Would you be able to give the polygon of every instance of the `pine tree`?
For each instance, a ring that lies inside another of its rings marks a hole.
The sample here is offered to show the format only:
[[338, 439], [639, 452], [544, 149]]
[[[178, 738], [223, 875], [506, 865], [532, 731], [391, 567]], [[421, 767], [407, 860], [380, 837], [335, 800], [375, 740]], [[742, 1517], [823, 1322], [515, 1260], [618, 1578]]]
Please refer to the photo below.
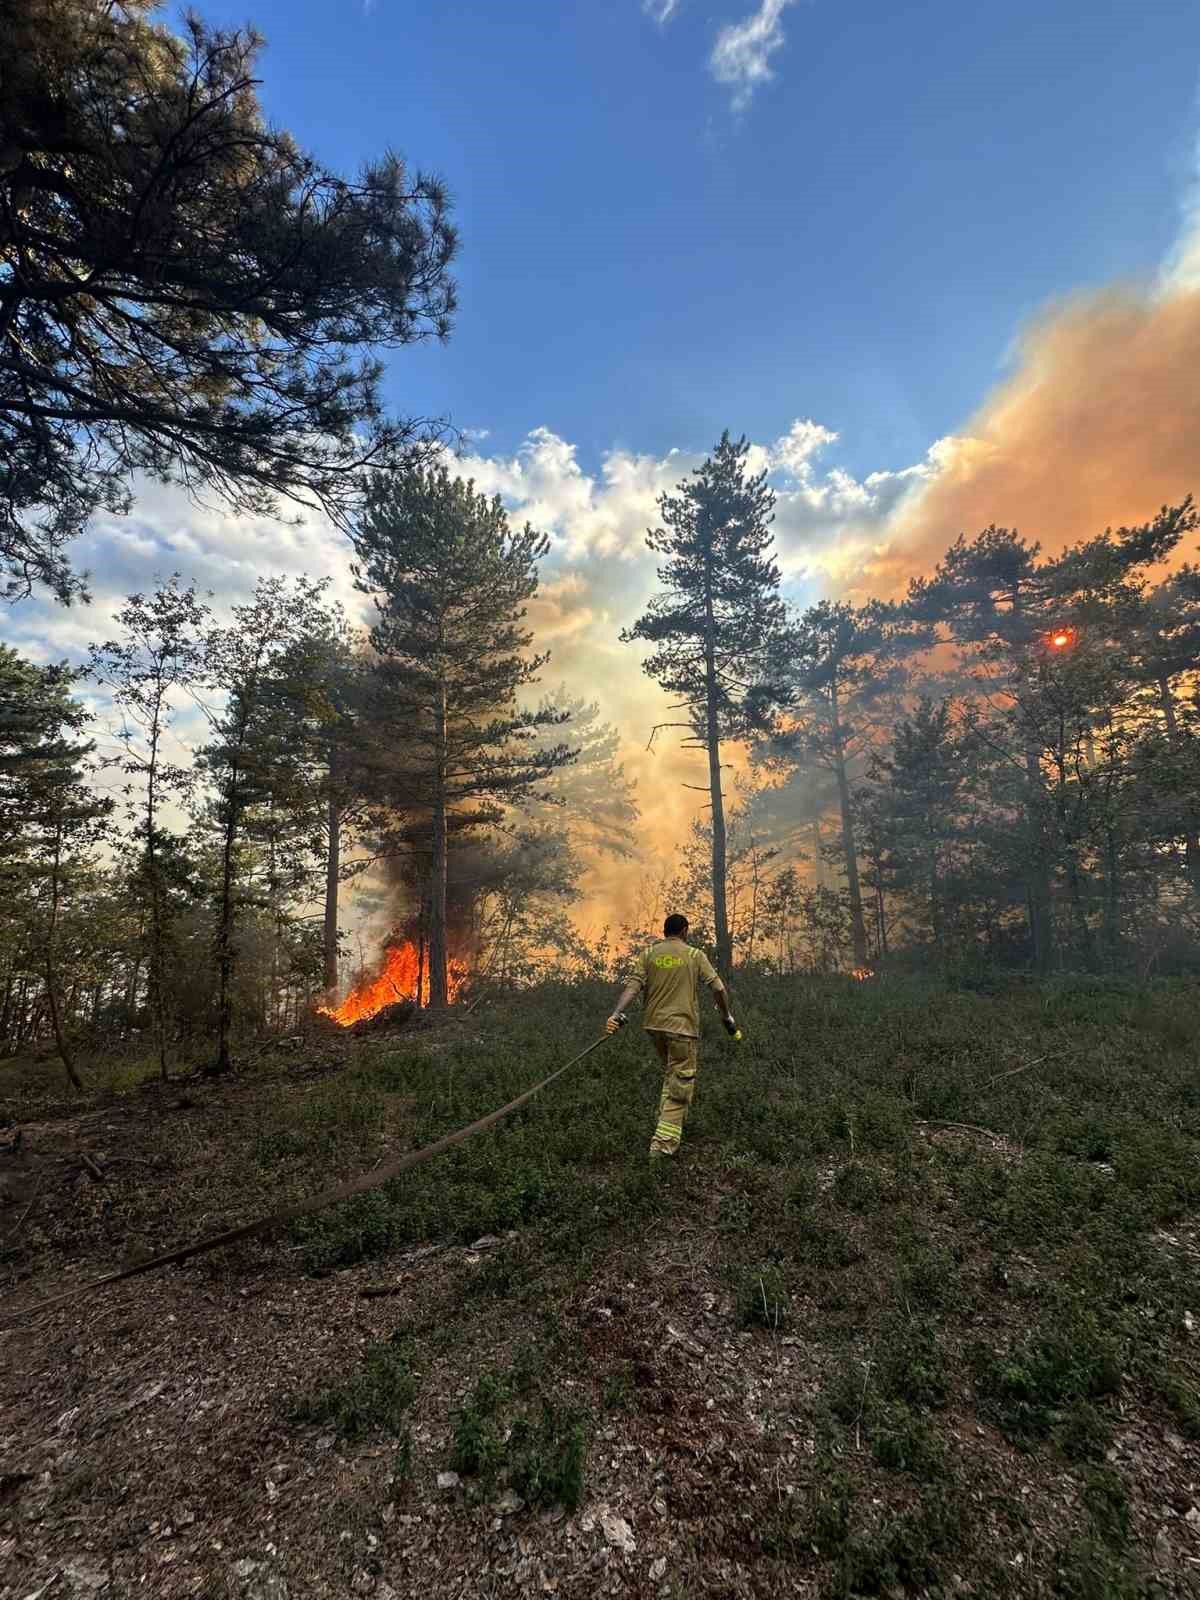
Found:
[[295, 580], [261, 579], [251, 603], [233, 607], [233, 625], [211, 629], [205, 639], [204, 673], [207, 684], [221, 697], [210, 717], [214, 738], [198, 754], [198, 762], [215, 787], [215, 797], [203, 818], [218, 836], [220, 861], [215, 897], [215, 950], [218, 978], [218, 1035], [216, 1056], [208, 1071], [219, 1075], [232, 1069], [233, 984], [238, 957], [237, 914], [244, 897], [239, 884], [239, 868], [252, 808], [265, 804], [288, 783], [296, 749], [295, 704], [304, 688], [287, 673], [286, 650], [299, 637], [321, 633], [324, 620], [320, 599], [325, 585], [303, 578]]
[[824, 601], [796, 617], [789, 633], [789, 657], [785, 677], [792, 695], [786, 724], [772, 747], [801, 766], [816, 765], [830, 774], [836, 786], [842, 862], [845, 874], [855, 964], [862, 967], [870, 959], [855, 829], [854, 780], [883, 718], [890, 718], [907, 681], [904, 659], [928, 643], [928, 630], [878, 602], [859, 608]]
[[69, 1042], [60, 989], [59, 961], [64, 911], [76, 889], [112, 806], [89, 789], [83, 767], [95, 746], [81, 737], [86, 721], [84, 710], [68, 691], [79, 675], [63, 667], [37, 668], [0, 645], [0, 879], [7, 899], [26, 899], [33, 960], [42, 982], [54, 1039], [71, 1087], [83, 1088]]
[[372, 482], [366, 515], [354, 533], [356, 586], [373, 597], [378, 617], [369, 634], [393, 720], [404, 744], [393, 796], [399, 811], [428, 818], [429, 994], [434, 1007], [447, 1004], [447, 865], [450, 838], [500, 820], [504, 809], [572, 758], [567, 745], [537, 746], [536, 731], [564, 720], [559, 711], [520, 709], [518, 695], [533, 684], [549, 655], [529, 655], [533, 635], [521, 625], [538, 583], [537, 564], [550, 547], [547, 537], [528, 526], [512, 532], [502, 505], [439, 466]]
[[869, 772], [870, 782], [859, 810], [869, 812], [879, 844], [877, 863], [880, 893], [892, 893], [914, 907], [914, 921], [919, 935], [929, 938], [937, 960], [946, 960], [950, 892], [973, 742], [954, 722], [950, 704], [945, 700], [935, 703], [922, 694], [912, 711], [896, 723], [889, 749], [872, 751]]
[[1032, 960], [1038, 970], [1047, 972], [1055, 960], [1054, 881], [1057, 868], [1064, 872], [1074, 940], [1085, 953], [1090, 945], [1082, 861], [1086, 846], [1087, 804], [1099, 796], [1092, 760], [1096, 733], [1134, 691], [1129, 619], [1138, 612], [1143, 572], [1165, 558], [1197, 522], [1189, 500], [1142, 525], [1111, 530], [1048, 561], [1014, 530], [991, 526], [970, 541], [960, 536], [930, 578], [913, 581], [906, 606], [911, 615], [944, 625], [961, 650], [975, 692], [971, 718], [979, 738], [995, 738], [1005, 758], [1024, 771], [1021, 833], [1014, 843], [1025, 885]]
[[647, 547], [666, 559], [657, 572], [661, 589], [635, 624], [621, 633], [621, 640], [654, 646], [642, 669], [678, 701], [687, 721], [667, 725], [686, 728], [688, 745], [706, 751], [711, 822], [711, 871], [717, 965], [728, 974], [733, 963], [727, 900], [727, 836], [721, 755], [722, 742], [746, 738], [776, 696], [770, 673], [785, 621], [779, 571], [771, 552], [774, 497], [764, 473], [748, 473], [749, 444], [744, 437], [734, 443], [726, 430], [711, 456], [673, 493], [659, 497], [662, 526], [647, 533]]
[[385, 155], [352, 180], [331, 172], [263, 114], [256, 68], [263, 41], [253, 30], [212, 27], [188, 13], [180, 36], [154, 20], [155, 0], [8, 0], [0, 10], [0, 565], [12, 596], [43, 582], [65, 600], [86, 588], [64, 551], [97, 508], [125, 509], [135, 472], [204, 488], [236, 509], [270, 513], [281, 499], [319, 507], [340, 524], [352, 517], [362, 463], [385, 467], [437, 431], [422, 422], [388, 422], [381, 413], [379, 351], [447, 334], [455, 301], [448, 269], [457, 244], [442, 183]]
[[277, 791], [274, 814], [267, 820], [282, 844], [287, 837], [295, 868], [301, 873], [300, 856], [319, 852], [323, 878], [322, 977], [327, 1003], [336, 1000], [340, 930], [338, 916], [340, 887], [346, 874], [342, 859], [343, 836], [364, 817], [376, 754], [371, 745], [393, 747], [397, 731], [372, 714], [375, 667], [366, 649], [366, 633], [351, 626], [339, 605], [322, 615], [317, 634], [302, 634], [284, 648], [278, 667], [289, 688], [290, 745], [278, 775], [287, 778], [287, 794]]
[[202, 664], [201, 635], [209, 610], [198, 600], [194, 584], [183, 587], [177, 574], [150, 594], [131, 594], [116, 616], [120, 638], [90, 648], [90, 673], [112, 692], [113, 702], [122, 717], [122, 751], [115, 763], [129, 780], [125, 793], [132, 818], [132, 834], [143, 863], [137, 878], [145, 887], [148, 904], [148, 996], [162, 1080], [167, 1079], [167, 1005], [164, 978], [168, 937], [168, 859], [175, 844], [162, 822], [164, 804], [186, 798], [193, 772], [163, 755], [173, 716], [172, 698], [197, 685]]

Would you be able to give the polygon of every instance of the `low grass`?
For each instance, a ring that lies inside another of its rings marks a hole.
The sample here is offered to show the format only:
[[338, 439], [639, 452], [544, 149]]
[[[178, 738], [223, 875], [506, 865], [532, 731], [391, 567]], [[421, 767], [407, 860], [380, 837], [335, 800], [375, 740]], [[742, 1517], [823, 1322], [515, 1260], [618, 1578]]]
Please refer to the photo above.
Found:
[[[577, 1338], [592, 1288], [619, 1270], [656, 1316], [703, 1271], [731, 1308], [705, 1338], [735, 1341], [771, 1379], [772, 1428], [806, 1442], [791, 1503], [764, 1495], [744, 1518], [763, 1559], [787, 1563], [778, 1592], [1025, 1594], [1107, 1600], [1148, 1594], [1160, 1481], [1116, 1476], [1112, 1452], [1128, 1430], [1200, 1440], [1200, 1281], [1192, 1242], [1200, 1205], [1200, 994], [1194, 984], [1077, 978], [958, 987], [917, 979], [780, 981], [742, 977], [737, 990], [742, 1046], [710, 1029], [703, 1043], [698, 1094], [676, 1165], [646, 1160], [660, 1082], [656, 1060], [633, 1028], [615, 1036], [528, 1108], [401, 1180], [291, 1226], [291, 1259], [320, 1274], [431, 1241], [468, 1245], [485, 1234], [501, 1242], [449, 1269], [445, 1308], [397, 1345], [375, 1346], [355, 1371], [297, 1403], [296, 1413], [357, 1439], [375, 1431], [397, 1439], [397, 1485], [412, 1478], [416, 1373], [455, 1341], [473, 1386], [430, 1447], [482, 1495], [505, 1483], [531, 1505], [574, 1504], [584, 1492], [591, 1420], [561, 1395], [587, 1392], [599, 1426], [630, 1430], [647, 1422], [639, 1361], [621, 1346], [592, 1370], [542, 1336], [522, 1354], [494, 1355], [488, 1335], [501, 1322], [548, 1320]], [[245, 1141], [231, 1149], [246, 1190], [305, 1191], [437, 1138], [512, 1098], [598, 1034], [613, 990], [587, 983], [551, 986], [490, 1004], [479, 1030], [371, 1046], [328, 1077], [288, 1087], [285, 1071], [262, 1079]], [[645, 1261], [671, 1260], [669, 1279], [639, 1278]], [[571, 1360], [579, 1390], [558, 1383]], [[663, 1450], [657, 1420], [645, 1449]], [[1194, 1452], [1177, 1471], [1194, 1482]]]
[[418, 1379], [412, 1368], [410, 1352], [402, 1345], [387, 1343], [374, 1345], [367, 1351], [360, 1368], [339, 1383], [322, 1387], [295, 1402], [291, 1413], [295, 1421], [330, 1425], [344, 1440], [355, 1441], [375, 1431], [399, 1436], [403, 1434], [408, 1410], [417, 1393]]
[[490, 1494], [503, 1482], [531, 1506], [578, 1506], [583, 1496], [589, 1420], [584, 1410], [559, 1403], [543, 1395], [529, 1395], [530, 1382], [518, 1366], [506, 1373], [488, 1371], [481, 1374], [456, 1417], [449, 1457], [450, 1468], [473, 1479], [482, 1494]]

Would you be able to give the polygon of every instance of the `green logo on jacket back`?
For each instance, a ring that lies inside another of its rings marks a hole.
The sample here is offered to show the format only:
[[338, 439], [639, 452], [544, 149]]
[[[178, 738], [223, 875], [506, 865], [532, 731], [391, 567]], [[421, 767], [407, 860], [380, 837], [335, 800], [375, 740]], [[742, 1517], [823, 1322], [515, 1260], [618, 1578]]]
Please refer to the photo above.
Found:
[[661, 969], [671, 969], [686, 965], [687, 958], [670, 955], [660, 955], [654, 959], [654, 965]]

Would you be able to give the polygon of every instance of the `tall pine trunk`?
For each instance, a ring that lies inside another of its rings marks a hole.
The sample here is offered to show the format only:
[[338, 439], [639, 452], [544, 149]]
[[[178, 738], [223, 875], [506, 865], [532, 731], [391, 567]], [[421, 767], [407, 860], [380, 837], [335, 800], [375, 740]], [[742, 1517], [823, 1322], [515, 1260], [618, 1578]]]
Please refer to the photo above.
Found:
[[705, 676], [705, 739], [709, 769], [709, 786], [712, 820], [712, 892], [718, 969], [727, 980], [732, 972], [732, 945], [728, 919], [726, 886], [727, 864], [727, 833], [723, 802], [721, 772], [717, 682], [715, 659], [713, 606], [710, 592], [706, 600]]
[[425, 896], [422, 894], [418, 923], [418, 956], [416, 998], [418, 1006], [426, 1004], [428, 989], [426, 975], [427, 945], [427, 924], [428, 920]]
[[146, 860], [150, 891], [151, 941], [147, 966], [148, 982], [148, 1000], [153, 1022], [161, 1081], [166, 1082], [168, 1078], [164, 943], [165, 939], [162, 881], [156, 834], [157, 811], [158, 748], [160, 740], [161, 686], [155, 702], [151, 730], [147, 783], [146, 824]]
[[[1194, 894], [1200, 895], [1200, 835], [1190, 828], [1185, 833], [1185, 865], [1188, 879]], [[1178, 727], [1175, 703], [1170, 687], [1169, 677], [1163, 676], [1158, 681], [1161, 707], [1163, 711], [1169, 740], [1174, 743], [1177, 738]]]
[[273, 1029], [279, 1031], [280, 955], [282, 939], [282, 920], [279, 907], [279, 893], [277, 855], [277, 836], [274, 794], [268, 800], [269, 874], [268, 878], [272, 927], [272, 936], [269, 981], [269, 996], [265, 996], [260, 1009], [263, 1030]]
[[1110, 969], [1115, 971], [1119, 967], [1121, 944], [1121, 891], [1119, 849], [1116, 829], [1110, 817], [1105, 823], [1105, 873], [1104, 930], [1106, 953]]
[[854, 831], [852, 806], [844, 747], [836, 682], [832, 681], [830, 687], [831, 727], [835, 775], [838, 789], [842, 840], [850, 912], [852, 941], [856, 966], [866, 966], [869, 954]]
[[83, 1085], [66, 1040], [61, 1016], [56, 961], [57, 933], [61, 888], [61, 863], [62, 829], [61, 820], [56, 820], [54, 849], [50, 877], [51, 902], [44, 956], [44, 977], [47, 1003], [55, 1042], [71, 1087], [78, 1091], [82, 1090]]
[[[323, 982], [326, 1003], [335, 1003], [338, 987], [338, 914], [340, 871], [340, 842], [341, 812], [336, 798], [331, 792], [327, 804], [327, 848], [323, 926]], [[331, 757], [330, 770], [332, 776], [333, 762]]]
[[1084, 900], [1084, 885], [1075, 830], [1068, 816], [1065, 747], [1065, 719], [1060, 713], [1055, 762], [1057, 781], [1055, 801], [1057, 828], [1065, 865], [1073, 944], [1076, 952], [1090, 965], [1093, 957], [1093, 943]]
[[[1054, 946], [1050, 876], [1045, 820], [1042, 811], [1043, 788], [1040, 750], [1027, 744], [1024, 753], [1028, 789], [1026, 805], [1026, 817], [1029, 834], [1029, 867], [1026, 877], [1028, 916], [1034, 969], [1041, 973], [1048, 973], [1052, 966]], [[1011, 613], [1019, 629], [1024, 627], [1025, 609], [1018, 579], [1010, 590]]]
[[218, 1042], [216, 1059], [208, 1070], [211, 1076], [232, 1071], [231, 1040], [233, 1007], [232, 986], [234, 959], [234, 859], [236, 840], [238, 805], [238, 768], [234, 764], [231, 769], [223, 834], [222, 855], [222, 876], [216, 945], [218, 972]]
[[445, 683], [443, 678], [435, 714], [435, 777], [431, 860], [429, 963], [429, 990], [431, 1008], [445, 1008], [448, 1004], [447, 965], [447, 821], [446, 806], [447, 770], [447, 708]]
[[1026, 880], [1030, 934], [1034, 968], [1042, 974], [1051, 970], [1053, 955], [1053, 933], [1049, 866], [1047, 858], [1045, 823], [1041, 812], [1042, 778], [1040, 753], [1031, 746], [1025, 749], [1025, 763], [1029, 789], [1026, 809], [1030, 840], [1030, 864]]

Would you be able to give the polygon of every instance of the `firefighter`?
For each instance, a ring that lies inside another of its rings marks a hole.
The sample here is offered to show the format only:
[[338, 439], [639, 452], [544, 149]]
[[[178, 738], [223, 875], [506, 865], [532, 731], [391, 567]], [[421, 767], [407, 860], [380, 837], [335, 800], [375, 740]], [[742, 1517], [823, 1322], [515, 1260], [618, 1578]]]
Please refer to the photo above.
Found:
[[699, 987], [702, 981], [711, 991], [729, 1034], [741, 1038], [729, 1006], [725, 987], [703, 951], [687, 944], [688, 920], [678, 912], [665, 918], [663, 940], [650, 947], [641, 957], [605, 1027], [610, 1035], [624, 1023], [626, 1008], [639, 993], [643, 1000], [643, 1025], [653, 1041], [664, 1070], [658, 1119], [650, 1146], [650, 1157], [673, 1156], [678, 1150], [688, 1110], [694, 1096], [700, 1026]]

